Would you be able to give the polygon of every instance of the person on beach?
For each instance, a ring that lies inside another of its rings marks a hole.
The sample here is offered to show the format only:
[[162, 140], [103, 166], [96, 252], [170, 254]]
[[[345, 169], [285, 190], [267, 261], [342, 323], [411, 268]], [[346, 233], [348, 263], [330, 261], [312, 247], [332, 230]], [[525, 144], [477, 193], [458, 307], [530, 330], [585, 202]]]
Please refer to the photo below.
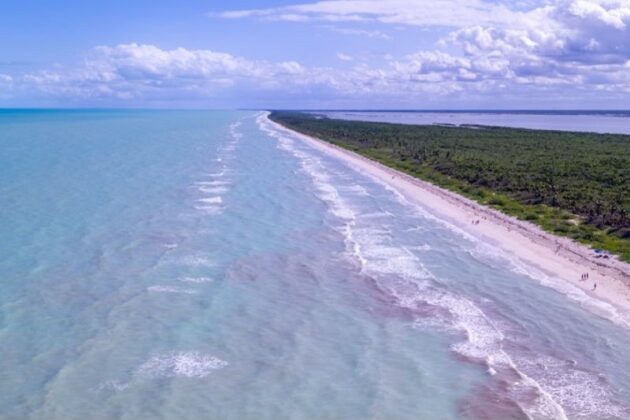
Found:
[[597, 285], [598, 284], [594, 283], [592, 291], [595, 291], [597, 287]]

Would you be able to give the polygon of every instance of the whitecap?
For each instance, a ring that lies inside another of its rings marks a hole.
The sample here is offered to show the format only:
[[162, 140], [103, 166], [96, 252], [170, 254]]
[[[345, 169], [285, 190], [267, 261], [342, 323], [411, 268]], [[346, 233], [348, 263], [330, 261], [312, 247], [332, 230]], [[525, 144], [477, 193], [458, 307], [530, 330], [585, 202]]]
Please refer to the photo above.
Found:
[[213, 196], [215, 197], [210, 197], [198, 199], [197, 201], [200, 202], [210, 204], [221, 204], [222, 202], [223, 201], [221, 196]]
[[199, 277], [185, 277], [179, 278], [179, 281], [189, 283], [197, 283], [195, 284], [204, 283], [210, 283], [214, 281], [212, 278], [208, 277], [201, 276]]
[[350, 193], [359, 196], [368, 196], [370, 195], [366, 188], [360, 185], [356, 184], [350, 184], [352, 185], [340, 186], [339, 188], [341, 191]]
[[221, 186], [230, 185], [231, 183], [232, 182], [221, 180], [216, 180], [212, 181], [201, 181], [195, 182], [195, 185], [202, 186]]
[[196, 290], [170, 286], [161, 285], [151, 286], [146, 289], [151, 292], [164, 293], [187, 294], [195, 294], [199, 293]]
[[223, 213], [223, 207], [219, 206], [195, 206], [195, 209], [207, 215], [217, 215]]
[[[303, 168], [312, 178], [320, 198], [328, 204], [331, 212], [346, 220], [343, 230], [348, 247], [360, 263], [362, 272], [372, 278], [383, 291], [396, 299], [398, 305], [412, 310], [428, 306], [438, 311], [429, 311], [425, 324], [430, 324], [465, 334], [465, 339], [453, 345], [452, 350], [460, 354], [486, 363], [489, 370], [496, 371], [501, 368], [511, 369], [519, 374], [521, 380], [518, 384], [537, 391], [538, 399], [536, 409], [553, 417], [564, 419], [566, 415], [559, 403], [534, 380], [518, 370], [510, 356], [503, 349], [503, 334], [484, 313], [480, 308], [471, 301], [448, 290], [434, 287], [435, 278], [408, 248], [395, 245], [389, 231], [372, 227], [360, 227], [364, 218], [356, 214], [334, 186], [320, 159], [297, 148], [293, 142], [271, 128], [271, 124], [266, 117], [265, 113], [257, 118], [261, 129], [277, 139], [282, 148], [290, 152], [298, 158]], [[477, 239], [462, 229], [431, 214], [422, 207], [411, 203], [400, 191], [378, 178], [360, 170], [355, 171], [361, 174], [366, 175], [391, 193], [397, 201], [414, 211], [414, 215], [436, 221], [467, 239], [473, 241]]]
[[194, 266], [213, 267], [215, 264], [210, 258], [202, 256], [186, 256], [179, 259], [178, 263], [184, 265]]
[[211, 355], [205, 355], [198, 352], [178, 352], [160, 355], [153, 357], [144, 363], [137, 369], [136, 373], [142, 376], [147, 376], [153, 378], [183, 377], [192, 378], [203, 378], [212, 373], [212, 371], [223, 368], [229, 365], [227, 362]]
[[542, 356], [534, 359], [523, 358], [518, 360], [519, 366], [531, 376], [536, 376], [544, 389], [570, 413], [579, 413], [580, 417], [587, 418], [624, 418], [628, 414], [618, 404], [611, 400], [612, 391], [609, 385], [596, 374], [583, 370], [577, 369], [572, 361], [564, 361], [548, 356]]
[[429, 251], [433, 249], [430, 245], [426, 244], [422, 244], [424, 245], [421, 245], [409, 247], [409, 249], [419, 251]]
[[198, 191], [208, 194], [222, 194], [228, 192], [229, 190], [228, 188], [221, 186], [205, 187], [207, 186], [200, 186], [199, 188], [198, 186]]

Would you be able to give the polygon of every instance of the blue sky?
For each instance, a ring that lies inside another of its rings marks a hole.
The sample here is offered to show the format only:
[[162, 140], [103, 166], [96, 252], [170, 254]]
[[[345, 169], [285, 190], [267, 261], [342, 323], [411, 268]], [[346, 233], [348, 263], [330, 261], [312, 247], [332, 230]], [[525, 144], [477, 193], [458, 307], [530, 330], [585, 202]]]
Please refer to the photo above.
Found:
[[342, 108], [544, 108], [599, 109], [630, 108], [630, 0], [491, 1], [475, 0], [340, 0], [318, 1], [126, 1], [90, 2], [74, 0], [43, 1], [25, 0], [4, 3], [0, 15], [0, 107], [47, 107]]

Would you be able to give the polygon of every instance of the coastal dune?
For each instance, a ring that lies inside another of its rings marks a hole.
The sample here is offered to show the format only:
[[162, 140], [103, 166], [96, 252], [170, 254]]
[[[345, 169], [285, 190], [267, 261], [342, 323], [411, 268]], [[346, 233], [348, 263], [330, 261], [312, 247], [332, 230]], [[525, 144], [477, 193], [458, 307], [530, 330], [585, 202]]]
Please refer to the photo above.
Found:
[[[630, 265], [613, 257], [609, 259], [597, 258], [593, 250], [568, 238], [562, 238], [546, 232], [531, 223], [519, 220], [488, 207], [479, 204], [467, 198], [403, 173], [355, 153], [319, 139], [296, 132], [268, 119], [269, 123], [279, 130], [308, 143], [313, 147], [344, 162], [354, 169], [366, 174], [394, 188], [409, 201], [426, 209], [435, 216], [448, 222], [478, 239], [494, 245], [527, 265], [529, 274], [544, 285], [556, 289], [592, 312], [630, 329]], [[588, 279], [581, 278], [587, 272]]]

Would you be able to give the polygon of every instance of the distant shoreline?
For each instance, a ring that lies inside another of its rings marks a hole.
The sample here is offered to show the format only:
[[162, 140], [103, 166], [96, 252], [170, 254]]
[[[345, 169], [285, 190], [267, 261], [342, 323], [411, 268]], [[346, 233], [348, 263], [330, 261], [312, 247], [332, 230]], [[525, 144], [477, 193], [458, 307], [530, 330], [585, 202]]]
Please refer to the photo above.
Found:
[[342, 111], [308, 111], [307, 114], [326, 116], [330, 118], [351, 121], [388, 123], [411, 125], [446, 125], [459, 127], [470, 126], [489, 128], [509, 128], [533, 130], [609, 134], [619, 134], [630, 135], [630, 111], [621, 110], [597, 111], [542, 110], [538, 111], [522, 110], [422, 110], [415, 111], [407, 110], [397, 111], [346, 110]]
[[[538, 115], [542, 114], [559, 115], [580, 115], [591, 114], [595, 115], [618, 114], [626, 115], [630, 116], [630, 109], [602, 109], [598, 110], [580, 109], [521, 109], [322, 109], [311, 108], [307, 109], [278, 109], [273, 111], [310, 112], [354, 112], [377, 113], [383, 112], [400, 113], [481, 113], [504, 114], [534, 114]], [[258, 110], [257, 109], [243, 109], [246, 110]]]
[[[595, 258], [593, 250], [568, 238], [556, 236], [543, 230], [534, 224], [520, 220], [475, 202], [465, 197], [406, 174], [363, 156], [320, 139], [302, 134], [270, 120], [271, 124], [307, 142], [317, 149], [344, 161], [352, 167], [394, 187], [413, 203], [421, 206], [475, 237], [496, 245], [511, 254], [532, 265], [546, 277], [538, 281], [565, 294], [589, 310], [630, 329], [630, 265], [616, 259], [606, 260]], [[588, 280], [581, 281], [582, 273], [589, 273]], [[473, 224], [472, 220], [480, 220], [480, 224]], [[591, 290], [596, 282], [597, 290]]]

